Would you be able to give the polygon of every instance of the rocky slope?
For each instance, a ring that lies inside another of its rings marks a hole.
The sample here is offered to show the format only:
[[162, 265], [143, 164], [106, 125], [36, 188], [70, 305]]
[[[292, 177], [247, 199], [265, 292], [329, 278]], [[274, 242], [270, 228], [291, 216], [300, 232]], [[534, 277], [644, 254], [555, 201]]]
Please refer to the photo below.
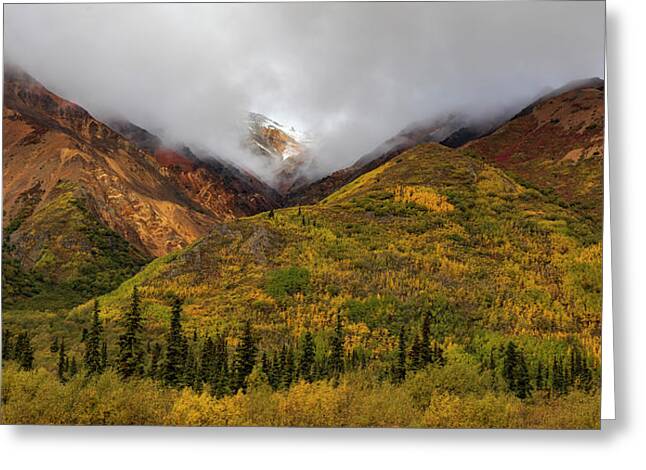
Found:
[[551, 193], [563, 203], [588, 216], [600, 227], [603, 215], [604, 80], [593, 79], [574, 82], [539, 99], [521, 111], [518, 115], [489, 135], [467, 143], [463, 149], [506, 170], [519, 179], [547, 193]]
[[272, 176], [273, 183], [278, 192], [284, 195], [291, 191], [295, 185], [303, 184], [307, 181], [306, 174], [316, 162], [309, 148], [311, 137], [293, 128], [289, 128], [259, 113], [250, 113], [247, 125], [248, 133], [244, 145], [253, 152], [266, 158], [266, 162]]
[[[273, 208], [274, 202], [253, 190], [253, 184], [231, 173], [219, 174], [216, 167], [191, 162], [190, 171], [175, 162], [160, 164], [165, 155], [153, 156], [133, 142], [95, 119], [82, 108], [52, 93], [23, 71], [6, 67], [4, 80], [3, 135], [3, 220], [6, 258], [13, 260], [15, 269], [23, 273], [36, 273], [38, 278], [47, 282], [78, 283], [89, 270], [98, 275], [95, 268], [102, 266], [101, 258], [118, 272], [124, 269], [130, 274], [145, 259], [162, 255], [184, 246], [202, 236], [217, 221]], [[109, 253], [119, 246], [114, 258]], [[23, 295], [18, 288], [13, 294]]]
[[322, 199], [358, 177], [374, 169], [405, 151], [421, 143], [440, 142], [452, 147], [458, 146], [472, 138], [482, 135], [490, 129], [495, 124], [489, 123], [470, 124], [464, 116], [449, 115], [423, 122], [413, 123], [372, 151], [362, 156], [352, 165], [337, 171], [315, 182], [294, 186], [287, 196], [288, 205], [311, 204]]

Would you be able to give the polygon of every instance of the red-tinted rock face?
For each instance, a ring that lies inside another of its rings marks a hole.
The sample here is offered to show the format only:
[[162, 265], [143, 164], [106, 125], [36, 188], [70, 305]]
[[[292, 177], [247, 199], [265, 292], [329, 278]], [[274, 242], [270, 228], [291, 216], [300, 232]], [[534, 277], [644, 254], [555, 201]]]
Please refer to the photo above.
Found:
[[[5, 76], [3, 119], [3, 147], [4, 205], [3, 222], [5, 227], [19, 219], [34, 217], [49, 206], [63, 187], [71, 191], [100, 222], [120, 235], [142, 252], [152, 256], [159, 256], [184, 246], [205, 234], [215, 222], [236, 216], [247, 215], [275, 207], [276, 202], [261, 192], [261, 187], [247, 181], [250, 177], [226, 167], [195, 162], [170, 149], [161, 149], [153, 156], [133, 142], [95, 119], [80, 107], [53, 94], [32, 78], [20, 71], [9, 71]], [[16, 244], [16, 255], [20, 258], [21, 248], [19, 241], [25, 239], [21, 231], [31, 225], [22, 220], [23, 224], [11, 235]], [[33, 188], [38, 188], [38, 201], [27, 196], [35, 192]]]

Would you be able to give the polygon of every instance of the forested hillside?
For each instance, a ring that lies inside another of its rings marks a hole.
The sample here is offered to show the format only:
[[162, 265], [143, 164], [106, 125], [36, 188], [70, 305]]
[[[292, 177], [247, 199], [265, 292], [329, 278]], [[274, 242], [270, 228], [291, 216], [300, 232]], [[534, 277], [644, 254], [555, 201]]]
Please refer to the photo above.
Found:
[[5, 313], [3, 355], [8, 362], [3, 383], [4, 422], [150, 423], [240, 425], [502, 427], [590, 428], [599, 426], [601, 283], [601, 245], [594, 221], [538, 188], [532, 188], [470, 153], [433, 144], [416, 146], [359, 178], [315, 205], [279, 209], [215, 226], [208, 235], [179, 251], [154, 261], [114, 291], [71, 310]]

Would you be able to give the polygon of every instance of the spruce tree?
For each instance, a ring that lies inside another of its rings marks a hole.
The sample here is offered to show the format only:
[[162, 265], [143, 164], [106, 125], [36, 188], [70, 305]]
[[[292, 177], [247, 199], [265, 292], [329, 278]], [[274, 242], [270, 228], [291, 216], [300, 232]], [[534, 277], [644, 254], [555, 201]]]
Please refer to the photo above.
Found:
[[94, 305], [91, 325], [86, 336], [85, 346], [86, 348], [84, 361], [87, 373], [89, 375], [97, 374], [103, 372], [101, 357], [102, 328], [99, 316], [99, 305], [98, 300], [95, 300]]
[[2, 352], [1, 354], [2, 360], [9, 360], [13, 359], [14, 354], [14, 346], [13, 335], [11, 331], [5, 328], [2, 333]]
[[430, 346], [430, 318], [429, 314], [424, 314], [422, 324], [420, 336], [419, 353], [420, 366], [424, 367], [430, 363], [432, 358]]
[[143, 320], [141, 310], [140, 299], [137, 287], [134, 287], [131, 298], [130, 306], [123, 318], [124, 333], [119, 338], [119, 353], [117, 361], [118, 367], [118, 371], [122, 378], [129, 378], [135, 376], [142, 376], [144, 371], [144, 353], [141, 335], [143, 331]]
[[293, 348], [289, 347], [285, 350], [283, 371], [282, 380], [282, 385], [286, 390], [290, 387], [294, 380], [294, 373], [295, 369], [294, 360], [294, 354], [292, 349]]
[[409, 365], [411, 371], [416, 371], [420, 369], [422, 364], [421, 349], [421, 344], [419, 336], [415, 335], [409, 353]]
[[344, 370], [344, 336], [341, 315], [337, 313], [335, 330], [331, 340], [329, 369], [333, 376], [334, 377], [338, 377]]
[[312, 334], [308, 330], [305, 334], [303, 339], [302, 350], [299, 363], [300, 373], [300, 377], [307, 382], [312, 382], [313, 378], [313, 371], [315, 359], [315, 347]]
[[167, 384], [172, 387], [178, 387], [182, 385], [184, 381], [184, 373], [186, 357], [185, 354], [186, 348], [181, 323], [181, 317], [182, 305], [179, 297], [175, 297], [172, 304], [170, 326], [167, 339], [166, 354], [166, 358], [164, 366], [164, 379]]
[[543, 366], [542, 361], [539, 360], [537, 368], [536, 377], [535, 381], [537, 390], [543, 390], [544, 385], [543, 370]]
[[553, 359], [552, 372], [552, 388], [554, 392], [558, 395], [563, 394], [565, 387], [562, 368], [559, 360], [555, 354]]
[[393, 379], [396, 383], [400, 383], [404, 381], [406, 376], [406, 342], [404, 330], [405, 329], [401, 328], [399, 334], [398, 346], [397, 355], [397, 361], [393, 373]]
[[253, 337], [251, 323], [246, 321], [241, 338], [240, 339], [239, 345], [236, 349], [235, 362], [235, 390], [246, 390], [246, 379], [252, 371], [255, 364], [257, 351]]
[[516, 370], [518, 363], [518, 357], [516, 345], [513, 341], [509, 341], [505, 349], [503, 365], [503, 376], [507, 384], [508, 390], [512, 391], [516, 391], [516, 385], [515, 381], [516, 375]]
[[527, 398], [531, 396], [531, 384], [529, 374], [523, 352], [519, 351], [517, 358], [517, 367], [515, 373], [515, 387], [514, 391], [517, 397], [521, 399]]
[[15, 344], [14, 359], [17, 359], [20, 369], [25, 370], [31, 370], [33, 367], [33, 362], [34, 358], [33, 353], [33, 349], [31, 345], [31, 342], [26, 332], [22, 332], [24, 333], [19, 334]]
[[60, 344], [58, 356], [58, 363], [57, 374], [58, 378], [61, 383], [66, 383], [66, 372], [67, 356], [65, 350], [65, 343], [63, 338]]

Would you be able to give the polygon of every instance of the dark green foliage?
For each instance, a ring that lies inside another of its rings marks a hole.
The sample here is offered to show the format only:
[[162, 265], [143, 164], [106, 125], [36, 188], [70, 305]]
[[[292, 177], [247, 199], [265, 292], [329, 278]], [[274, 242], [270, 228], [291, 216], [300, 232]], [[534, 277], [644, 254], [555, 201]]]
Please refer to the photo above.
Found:
[[62, 339], [60, 345], [58, 356], [57, 374], [58, 378], [61, 383], [65, 383], [67, 380], [66, 374], [67, 372], [67, 365], [68, 359], [65, 350], [65, 344], [64, 339]]
[[536, 376], [535, 381], [537, 390], [543, 390], [545, 383], [543, 365], [542, 361], [539, 360], [537, 368]]
[[312, 334], [308, 331], [304, 335], [302, 344], [301, 353], [299, 364], [299, 372], [302, 379], [308, 382], [312, 382], [313, 378], [315, 355], [315, 347]]
[[33, 363], [34, 359], [33, 350], [30, 339], [25, 331], [18, 335], [15, 342], [13, 353], [13, 357], [18, 363], [22, 370], [31, 370], [33, 367]]
[[402, 327], [399, 334], [397, 354], [397, 361], [393, 369], [393, 382], [400, 383], [404, 381], [406, 377], [406, 341], [404, 331]]
[[246, 390], [246, 379], [253, 370], [256, 360], [257, 350], [253, 336], [251, 324], [248, 320], [244, 326], [243, 332], [238, 346], [235, 353], [234, 366], [235, 381], [234, 386], [236, 390]]
[[330, 347], [329, 370], [333, 377], [338, 377], [344, 370], [344, 334], [342, 320], [340, 315], [337, 315], [335, 329], [331, 341]]
[[13, 336], [11, 331], [5, 328], [2, 335], [2, 360], [9, 360], [13, 359], [14, 348], [13, 347]]
[[187, 348], [186, 341], [182, 332], [181, 319], [182, 304], [179, 298], [175, 297], [172, 304], [170, 325], [167, 339], [166, 352], [166, 357], [164, 365], [164, 379], [167, 384], [172, 387], [177, 387], [183, 385], [185, 381], [184, 373], [186, 364], [187, 354]]
[[508, 390], [514, 393], [518, 398], [523, 399], [527, 398], [531, 396], [531, 380], [523, 351], [518, 349], [514, 342], [510, 340], [505, 349], [503, 367], [503, 376], [507, 385]]
[[566, 393], [567, 389], [567, 385], [566, 380], [564, 376], [563, 368], [561, 360], [554, 356], [552, 366], [552, 384], [551, 388], [553, 393], [560, 395]]
[[517, 348], [514, 342], [510, 340], [505, 348], [503, 366], [503, 377], [505, 380], [508, 389], [512, 391], [515, 390], [515, 384], [516, 370], [518, 363]]
[[95, 300], [93, 309], [92, 322], [85, 339], [85, 344], [86, 348], [84, 361], [87, 374], [90, 375], [101, 373], [103, 370], [103, 366], [101, 358], [101, 350], [103, 329], [99, 317], [99, 305], [98, 300]]
[[59, 349], [59, 339], [56, 335], [52, 341], [52, 342], [50, 345], [50, 349], [49, 349], [51, 353], [57, 353]]
[[127, 311], [122, 320], [124, 332], [119, 338], [119, 355], [117, 361], [119, 374], [124, 378], [136, 376], [142, 376], [144, 371], [144, 353], [141, 336], [143, 331], [143, 322], [141, 310], [140, 299], [137, 287], [134, 287], [132, 293], [130, 307]]
[[515, 372], [516, 373], [515, 382], [515, 387], [514, 391], [517, 397], [521, 399], [527, 398], [531, 396], [531, 388], [530, 378], [523, 352], [519, 350], [517, 368]]
[[297, 293], [304, 293], [308, 290], [310, 281], [309, 271], [305, 268], [291, 267], [290, 268], [274, 270], [269, 273], [265, 285], [265, 289], [267, 293], [276, 299], [282, 299], [287, 296], [293, 295]]

